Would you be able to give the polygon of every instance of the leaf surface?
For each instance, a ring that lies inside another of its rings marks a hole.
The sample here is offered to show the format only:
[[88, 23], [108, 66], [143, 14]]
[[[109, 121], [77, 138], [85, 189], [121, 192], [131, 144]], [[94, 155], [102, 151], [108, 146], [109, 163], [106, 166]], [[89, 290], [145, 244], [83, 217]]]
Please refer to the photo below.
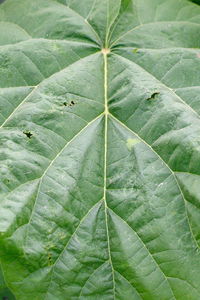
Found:
[[200, 300], [200, 290], [200, 98], [200, 7], [190, 1], [180, 0], [66, 0], [6, 0], [0, 7], [0, 213], [0, 257], [2, 268], [0, 279], [0, 295], [2, 299], [35, 300], [176, 300]]

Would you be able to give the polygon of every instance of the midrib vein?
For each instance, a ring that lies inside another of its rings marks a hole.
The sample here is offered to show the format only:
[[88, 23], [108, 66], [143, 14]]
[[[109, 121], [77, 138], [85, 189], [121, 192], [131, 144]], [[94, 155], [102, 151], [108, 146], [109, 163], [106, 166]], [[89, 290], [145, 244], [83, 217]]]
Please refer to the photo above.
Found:
[[105, 118], [105, 131], [104, 150], [104, 182], [103, 199], [105, 207], [105, 221], [107, 238], [108, 246], [108, 257], [110, 265], [112, 270], [113, 288], [113, 299], [115, 299], [115, 284], [114, 271], [111, 254], [110, 247], [110, 241], [108, 225], [108, 209], [106, 196], [107, 180], [107, 152], [108, 132], [108, 117], [109, 113], [108, 106], [108, 64], [107, 53], [103, 53], [104, 61], [104, 98], [105, 112], [104, 110]]

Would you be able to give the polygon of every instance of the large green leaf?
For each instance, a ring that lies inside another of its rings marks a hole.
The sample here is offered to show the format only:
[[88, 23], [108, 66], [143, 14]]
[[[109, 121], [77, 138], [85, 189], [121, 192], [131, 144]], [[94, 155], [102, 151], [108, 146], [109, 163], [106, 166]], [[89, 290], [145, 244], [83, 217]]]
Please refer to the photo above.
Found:
[[200, 7], [188, 1], [179, 0], [7, 0], [0, 7], [0, 218], [0, 253], [2, 269], [0, 296], [4, 299], [10, 299], [11, 290], [18, 300], [170, 300], [200, 300], [200, 70]]
[[8, 288], [3, 275], [2, 269], [0, 267], [0, 299], [5, 300], [15, 300], [15, 298], [11, 292]]

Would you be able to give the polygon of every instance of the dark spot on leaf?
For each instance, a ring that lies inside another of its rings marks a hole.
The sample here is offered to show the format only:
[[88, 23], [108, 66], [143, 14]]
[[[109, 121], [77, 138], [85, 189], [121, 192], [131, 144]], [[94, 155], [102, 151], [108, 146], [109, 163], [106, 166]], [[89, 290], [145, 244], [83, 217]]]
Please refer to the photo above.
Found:
[[6, 296], [3, 296], [2, 300], [8, 300], [10, 299]]
[[48, 259], [49, 265], [52, 265], [53, 264], [52, 259], [52, 254], [50, 253], [48, 253]]
[[156, 99], [156, 95], [157, 96], [161, 93], [157, 92], [154, 92], [150, 97], [145, 100], [152, 100]]
[[67, 106], [67, 102], [64, 102], [63, 105], [66, 106]]
[[24, 133], [29, 139], [34, 135], [29, 131], [23, 131], [23, 135]]

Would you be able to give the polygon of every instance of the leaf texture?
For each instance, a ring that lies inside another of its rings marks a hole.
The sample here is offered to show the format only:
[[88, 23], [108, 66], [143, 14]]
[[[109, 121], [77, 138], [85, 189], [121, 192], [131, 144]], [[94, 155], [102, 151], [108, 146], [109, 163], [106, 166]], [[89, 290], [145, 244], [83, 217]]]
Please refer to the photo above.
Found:
[[0, 258], [2, 269], [0, 276], [0, 295], [2, 299], [39, 300], [200, 300], [200, 77], [200, 6], [185, 0], [34, 0], [6, 0], [0, 7], [0, 220]]

